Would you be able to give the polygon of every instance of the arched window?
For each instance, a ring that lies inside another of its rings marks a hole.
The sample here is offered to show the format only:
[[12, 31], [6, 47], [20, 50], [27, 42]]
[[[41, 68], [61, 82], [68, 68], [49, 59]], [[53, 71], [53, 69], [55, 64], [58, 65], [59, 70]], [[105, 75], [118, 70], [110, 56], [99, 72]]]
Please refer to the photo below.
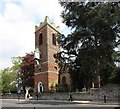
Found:
[[54, 33], [52, 35], [52, 44], [56, 46], [56, 37]]
[[54, 67], [54, 71], [56, 72], [57, 71], [57, 67], [55, 65]]
[[43, 38], [42, 33], [40, 33], [39, 38], [39, 45], [42, 45], [43, 41]]

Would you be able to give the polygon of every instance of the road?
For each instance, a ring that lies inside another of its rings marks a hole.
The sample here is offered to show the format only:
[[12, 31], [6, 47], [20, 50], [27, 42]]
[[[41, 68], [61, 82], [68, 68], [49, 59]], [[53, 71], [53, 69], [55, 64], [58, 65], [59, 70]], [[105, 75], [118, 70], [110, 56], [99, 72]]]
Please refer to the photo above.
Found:
[[[81, 102], [74, 101], [72, 102], [68, 101], [64, 101], [60, 100], [62, 101], [58, 100], [60, 101], [56, 100], [27, 100], [29, 101], [24, 100], [10, 99], [2, 99], [2, 109], [28, 109], [26, 108], [31, 109], [41, 109], [39, 108], [46, 109], [79, 109], [77, 108], [84, 109], [115, 109], [115, 107], [118, 107], [118, 104], [98, 103]], [[120, 108], [116, 108], [119, 109], [120, 109]]]

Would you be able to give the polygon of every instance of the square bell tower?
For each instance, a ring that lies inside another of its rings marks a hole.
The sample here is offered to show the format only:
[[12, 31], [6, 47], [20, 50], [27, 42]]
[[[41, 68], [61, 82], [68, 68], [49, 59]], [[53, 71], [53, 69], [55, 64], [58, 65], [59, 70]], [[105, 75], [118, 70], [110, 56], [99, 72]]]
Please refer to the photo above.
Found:
[[35, 64], [34, 79], [34, 84], [35, 90], [38, 90], [38, 84], [41, 83], [42, 83], [43, 87], [43, 91], [46, 92], [52, 91], [56, 89], [55, 87], [57, 83], [58, 85], [58, 74], [59, 69], [57, 63], [55, 62], [54, 55], [55, 54], [60, 51], [60, 48], [58, 42], [57, 43], [58, 34], [60, 34], [59, 31], [59, 26], [56, 27], [54, 23], [52, 23], [49, 21], [49, 17], [47, 16], [46, 15], [44, 22], [41, 22], [39, 26], [35, 26], [35, 49], [39, 50], [40, 61], [40, 65]]

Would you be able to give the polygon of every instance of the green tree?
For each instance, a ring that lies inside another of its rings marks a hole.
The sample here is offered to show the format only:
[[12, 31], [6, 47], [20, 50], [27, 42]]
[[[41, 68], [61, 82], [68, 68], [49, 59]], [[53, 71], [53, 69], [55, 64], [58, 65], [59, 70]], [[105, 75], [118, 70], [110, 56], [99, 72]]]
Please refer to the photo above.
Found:
[[112, 82], [116, 84], [120, 84], [120, 66], [115, 69], [115, 73], [114, 73], [112, 78]]
[[10, 58], [12, 59], [12, 62], [13, 66], [11, 68], [13, 76], [14, 74], [15, 80], [14, 84], [16, 84], [16, 89], [18, 90], [24, 87], [22, 85], [22, 80], [21, 76], [22, 76], [21, 72], [22, 62], [23, 57], [21, 56], [16, 56], [18, 57], [14, 57]]
[[11, 90], [15, 88], [15, 83], [14, 85], [15, 78], [13, 74], [11, 73], [11, 69], [9, 68], [5, 68], [5, 69], [0, 71], [1, 80], [0, 83], [1, 81], [1, 86], [0, 90], [4, 92], [8, 92], [7, 93]]
[[15, 71], [19, 70], [22, 65], [22, 61], [23, 57], [19, 56], [18, 57], [14, 57], [10, 58], [12, 59], [12, 65], [13, 63], [12, 69]]
[[22, 88], [21, 87], [25, 88], [26, 86], [31, 87], [35, 86], [34, 85], [34, 78], [33, 80], [34, 72], [34, 54], [32, 53], [30, 54], [26, 54], [26, 56], [22, 57], [20, 56], [16, 57], [12, 57], [12, 62], [13, 66], [10, 68], [6, 68], [0, 71], [0, 91], [7, 92], [11, 90], [15, 90], [16, 89], [16, 85], [18, 85], [18, 88]]
[[11, 70], [14, 75], [16, 79], [16, 80], [21, 77], [21, 71], [20, 70], [22, 65], [22, 61], [23, 57], [19, 56], [17, 57], [13, 57], [11, 58], [12, 60], [13, 67], [12, 65]]
[[[86, 3], [82, 2], [60, 2], [61, 5], [64, 9], [61, 15], [63, 19], [63, 21], [67, 26], [71, 28], [72, 32], [66, 37], [64, 35], [60, 35], [59, 41], [61, 46], [61, 47], [65, 50], [61, 52], [61, 58], [66, 60], [67, 61], [63, 64], [67, 64], [69, 67], [69, 71], [76, 85], [75, 86], [74, 84], [75, 88], [80, 88], [80, 86], [79, 82], [81, 81], [81, 83], [85, 85], [87, 87], [93, 81], [97, 80], [96, 83], [98, 82], [98, 85], [100, 85], [99, 76], [105, 76], [101, 74], [101, 71], [106, 70], [107, 70], [106, 67], [110, 66], [114, 66], [114, 60], [113, 56], [116, 51], [113, 49], [118, 46], [120, 40], [119, 39], [120, 37], [118, 33], [120, 32], [120, 26], [119, 28], [120, 22], [120, 3], [111, 3], [105, 2], [107, 3], [99, 2], [90, 2]], [[110, 77], [110, 73], [109, 73], [105, 75], [109, 75]]]

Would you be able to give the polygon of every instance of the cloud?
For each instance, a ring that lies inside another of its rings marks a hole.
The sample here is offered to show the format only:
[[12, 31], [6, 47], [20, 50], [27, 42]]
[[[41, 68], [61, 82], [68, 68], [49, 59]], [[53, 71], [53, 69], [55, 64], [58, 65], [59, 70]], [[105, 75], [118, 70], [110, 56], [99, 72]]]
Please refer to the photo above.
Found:
[[[0, 6], [2, 7], [0, 13], [0, 54], [0, 69], [11, 66], [11, 57], [18, 56], [23, 56], [26, 54], [24, 53], [29, 53], [34, 50], [35, 46], [34, 48], [35, 43], [34, 38], [35, 25], [39, 25], [39, 23], [44, 21], [45, 16], [49, 16], [51, 22], [53, 22], [57, 25], [55, 26], [60, 26], [60, 30], [63, 32], [65, 31], [62, 31], [67, 29], [67, 28], [62, 22], [62, 20], [60, 16], [62, 9], [60, 5], [57, 0], [52, 0], [52, 2], [48, 0], [1, 0]], [[66, 30], [65, 33], [67, 32]]]

